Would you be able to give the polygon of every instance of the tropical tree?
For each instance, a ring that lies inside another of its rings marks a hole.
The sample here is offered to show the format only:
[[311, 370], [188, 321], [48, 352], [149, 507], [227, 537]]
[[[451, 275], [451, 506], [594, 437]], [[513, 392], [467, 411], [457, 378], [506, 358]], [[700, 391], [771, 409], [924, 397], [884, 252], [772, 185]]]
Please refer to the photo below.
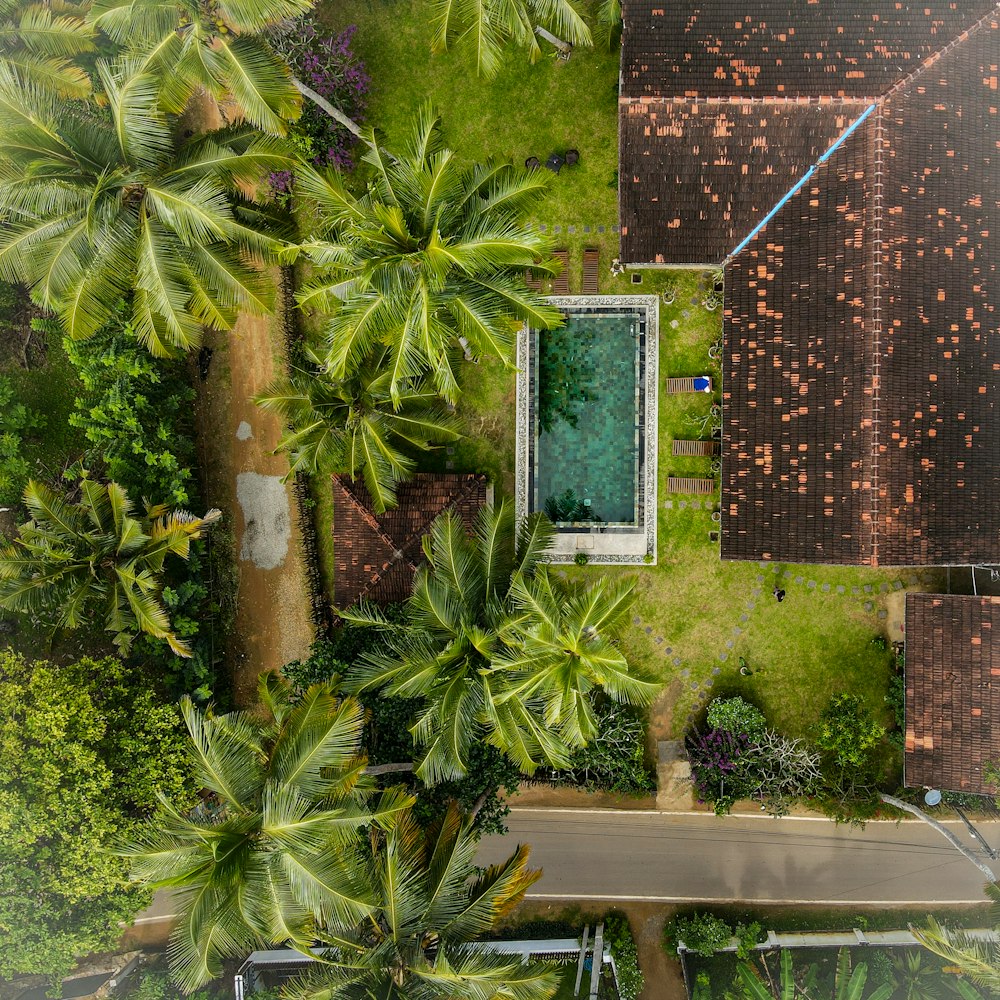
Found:
[[249, 123], [258, 129], [277, 135], [285, 134], [288, 121], [298, 118], [301, 100], [287, 66], [266, 41], [263, 34], [268, 27], [310, 10], [314, 0], [255, 0], [249, 3], [205, 0], [93, 0], [87, 20], [121, 46], [134, 59], [142, 72], [156, 75], [161, 109], [179, 115], [195, 93], [202, 89], [217, 101], [230, 100]]
[[181, 918], [171, 938], [169, 956], [175, 979], [188, 991], [220, 975], [222, 961], [257, 947], [286, 941], [306, 951], [325, 927], [355, 926], [378, 911], [381, 904], [368, 879], [367, 858], [357, 831], [366, 824], [389, 825], [394, 815], [413, 802], [397, 789], [377, 793], [360, 754], [364, 709], [354, 698], [338, 699], [328, 684], [316, 684], [294, 701], [288, 684], [269, 672], [261, 676], [259, 692], [263, 713], [233, 712], [219, 716], [197, 709], [187, 697], [181, 702], [197, 778], [209, 795], [204, 807], [191, 815], [163, 798], [157, 814], [121, 854], [132, 859], [132, 877], [152, 887], [171, 887]]
[[554, 528], [544, 515], [531, 515], [517, 532], [511, 503], [505, 501], [497, 508], [484, 508], [471, 539], [459, 517], [448, 513], [435, 521], [423, 546], [427, 562], [418, 570], [402, 625], [392, 622], [377, 608], [366, 605], [340, 612], [345, 619], [377, 629], [383, 637], [383, 648], [367, 653], [347, 676], [347, 690], [383, 689], [386, 695], [424, 699], [411, 733], [423, 754], [416, 772], [427, 785], [465, 775], [470, 747], [480, 738], [497, 747], [528, 774], [542, 764], [565, 768], [572, 750], [595, 737], [598, 725], [589, 696], [600, 688], [616, 702], [648, 705], [659, 688], [632, 675], [617, 642], [634, 600], [632, 582], [602, 578], [592, 585], [563, 583], [538, 562], [550, 544]]
[[86, 98], [91, 92], [90, 81], [85, 72], [72, 62], [73, 57], [93, 50], [92, 29], [87, 25], [74, 5], [53, 0], [45, 3], [25, 3], [21, 0], [0, 0], [0, 58], [22, 86], [40, 88], [62, 98]]
[[332, 313], [325, 329], [330, 348], [325, 360], [331, 377], [343, 379], [377, 349], [385, 346], [390, 395], [397, 404], [410, 381], [428, 373], [438, 393], [455, 403], [459, 393], [451, 358], [460, 347], [467, 357], [493, 355], [510, 364], [515, 329], [525, 320], [538, 329], [562, 323], [561, 314], [523, 284], [525, 268], [549, 269], [549, 242], [523, 220], [545, 191], [542, 175], [491, 162], [463, 168], [443, 143], [439, 119], [424, 106], [399, 154], [385, 151], [372, 131], [364, 159], [375, 173], [365, 194], [350, 193], [339, 171], [298, 170], [298, 192], [316, 202], [320, 213], [316, 238], [298, 247], [318, 266], [321, 276], [300, 294], [299, 304]]
[[29, 481], [23, 497], [32, 519], [19, 527], [16, 540], [0, 548], [0, 608], [45, 617], [56, 628], [74, 629], [91, 621], [99, 609], [103, 612], [105, 629], [114, 634], [114, 643], [125, 653], [139, 630], [167, 642], [178, 656], [191, 656], [188, 646], [175, 636], [160, 597], [166, 556], [173, 554], [187, 560], [192, 540], [201, 537], [202, 531], [221, 517], [219, 510], [211, 510], [202, 518], [156, 506], [147, 506], [144, 518], [133, 517], [133, 506], [125, 491], [115, 483], [105, 485], [85, 478], [80, 484], [81, 500], [74, 503], [35, 480]]
[[114, 312], [120, 299], [131, 294], [133, 331], [154, 354], [196, 346], [203, 326], [229, 330], [239, 310], [265, 315], [273, 305], [271, 283], [254, 265], [280, 245], [273, 222], [248, 192], [266, 171], [292, 165], [279, 140], [244, 131], [220, 131], [184, 141], [156, 106], [157, 84], [149, 73], [130, 73], [135, 66], [100, 63], [97, 71], [108, 99], [108, 115], [83, 112], [18, 85], [11, 75], [0, 73], [0, 210], [8, 219], [0, 235], [0, 277], [30, 285], [35, 302], [58, 313], [67, 334], [76, 340], [92, 336]]
[[[551, 30], [558, 36], [552, 42], [588, 47], [593, 44], [591, 34], [579, 5], [570, 0], [486, 0], [482, 3], [472, 4], [458, 0], [432, 0], [433, 50], [441, 53], [457, 41], [471, 49], [475, 59], [477, 73], [488, 78], [496, 76], [502, 66], [504, 46], [509, 43], [528, 50], [529, 60], [533, 63], [542, 55], [537, 36]], [[603, 0], [600, 16], [602, 21], [614, 15], [615, 0]]]
[[[929, 917], [926, 927], [920, 928], [911, 925], [910, 930], [923, 946], [946, 961], [948, 965], [957, 968], [963, 976], [980, 986], [985, 987], [992, 995], [1000, 994], [1000, 936], [994, 936], [993, 940], [974, 939], [965, 932], [944, 927], [934, 917]], [[987, 882], [984, 890], [991, 903], [992, 921], [996, 928], [1000, 928], [1000, 883]]]
[[310, 976], [285, 988], [288, 1000], [332, 1000], [343, 997], [393, 997], [402, 1000], [486, 1000], [491, 997], [542, 1000], [552, 995], [558, 982], [559, 967], [549, 962], [526, 962], [472, 943], [523, 898], [525, 891], [542, 873], [527, 869], [528, 847], [518, 847], [508, 859], [483, 871], [475, 866], [477, 843], [468, 823], [454, 808], [425, 832], [410, 813], [404, 814], [385, 830], [374, 830], [364, 860], [364, 878], [373, 888], [376, 905], [368, 918], [351, 926], [319, 929], [317, 939], [331, 947], [314, 951], [322, 962]]
[[[271, 385], [255, 398], [259, 406], [279, 413], [290, 427], [277, 447], [290, 453], [291, 466], [289, 476], [301, 471], [311, 474], [341, 472], [362, 476], [379, 514], [396, 503], [396, 483], [411, 478], [416, 461], [402, 449], [427, 450], [432, 443], [458, 439], [454, 418], [443, 409], [435, 393], [417, 381], [401, 388], [397, 402], [392, 399], [389, 388], [390, 376], [384, 364], [385, 348], [342, 379], [331, 378], [321, 370], [313, 372], [298, 370]], [[308, 355], [319, 366], [320, 360], [310, 351]]]
[[777, 985], [769, 978], [765, 981], [755, 964], [744, 962], [739, 963], [737, 970], [738, 996], [744, 1000], [794, 1000], [798, 997], [808, 1000], [886, 1000], [893, 996], [893, 984], [884, 984], [869, 992], [865, 991], [868, 972], [867, 965], [862, 963], [852, 968], [849, 949], [843, 947], [839, 953], [835, 980], [831, 990], [823, 990], [817, 987], [810, 976], [810, 982], [803, 984], [796, 983], [791, 950], [786, 948], [781, 952], [780, 981]]

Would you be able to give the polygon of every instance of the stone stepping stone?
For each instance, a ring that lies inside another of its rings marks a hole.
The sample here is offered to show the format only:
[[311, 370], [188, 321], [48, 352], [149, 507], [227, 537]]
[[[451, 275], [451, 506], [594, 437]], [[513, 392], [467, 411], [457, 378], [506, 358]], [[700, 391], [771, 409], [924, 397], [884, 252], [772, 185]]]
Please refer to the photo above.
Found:
[[796, 576], [795, 575], [794, 581], [796, 584], [800, 584], [804, 582], [804, 578], [800, 575]]
[[612, 228], [612, 232], [618, 234], [616, 233], [620, 233], [620, 226], [615, 224]]
[[654, 641], [658, 644], [662, 644], [664, 640], [663, 637], [657, 637]]
[[539, 224], [538, 228], [540, 232], [546, 232], [548, 228], [549, 227], [545, 224]]
[[726, 647], [727, 649], [731, 650], [733, 649], [735, 644], [734, 640], [731, 640], [731, 639], [726, 641]]
[[884, 593], [888, 592], [889, 588], [889, 584], [884, 582], [880, 586], [880, 593]]
[[734, 626], [733, 631], [734, 635], [740, 635], [743, 633], [743, 629], [739, 626]]
[[794, 575], [793, 574], [791, 570], [785, 570], [782, 575], [786, 578], [790, 578]]
[[807, 583], [807, 587], [811, 589], [814, 589], [817, 585], [816, 581], [814, 580], [809, 580]]
[[894, 590], [898, 590], [903, 589], [904, 585], [903, 581], [899, 580], [895, 580], [892, 585]]
[[863, 589], [865, 593], [871, 593], [873, 588], [872, 589], [872, 585], [868, 584], [870, 585], [864, 585]]
[[753, 601], [748, 601], [746, 606], [750, 610], [754, 610], [756, 607], [756, 603]]
[[719, 654], [718, 659], [722, 662], [727, 661], [729, 656], [728, 652], [723, 652]]
[[675, 503], [671, 500], [666, 500], [664, 503], [664, 507], [667, 509], [673, 509]]
[[846, 591], [846, 587], [843, 585], [838, 585], [835, 591], [839, 594], [844, 594]]
[[590, 233], [592, 227], [589, 225], [584, 225], [583, 228], [583, 232], [586, 233]]
[[688, 502], [686, 501], [679, 501], [678, 506], [679, 510], [685, 510], [688, 506]]
[[643, 629], [647, 635], [651, 635], [652, 633], [652, 628], [651, 626], [647, 626]]
[[697, 691], [700, 687], [700, 683], [696, 681], [693, 681], [690, 686], [691, 690]]
[[690, 318], [691, 312], [687, 309], [682, 309], [681, 314], [682, 318], [686, 318], [684, 319]]
[[671, 320], [669, 324], [670, 328], [675, 329], [679, 328], [679, 321], [675, 319], [676, 320]]
[[690, 676], [690, 668], [686, 668], [681, 671], [681, 676], [682, 678], [686, 678]]
[[751, 595], [754, 596], [759, 596], [762, 592], [762, 587], [757, 586], [752, 588]]
[[665, 655], [670, 655], [673, 651], [671, 647], [667, 646], [664, 650]]
[[679, 657], [674, 657], [673, 661], [672, 659], [672, 664], [675, 666], [680, 666], [683, 660]]
[[880, 609], [877, 616], [881, 621], [887, 619], [888, 612], [884, 609]]
[[693, 297], [689, 300], [691, 305], [695, 305], [695, 306], [699, 304], [699, 300], [697, 296], [696, 296], [694, 297]]
[[638, 625], [637, 626], [641, 624], [641, 618], [638, 616], [634, 616], [632, 620], [634, 625]]
[[740, 620], [742, 622], [747, 622], [749, 619], [749, 615], [745, 613], [740, 615]]
[[454, 468], [454, 461], [452, 460], [447, 460], [445, 464], [447, 470], [453, 470]]
[[830, 583], [826, 582], [822, 584], [821, 590], [826, 593], [830, 592], [831, 588]]
[[865, 601], [863, 606], [866, 611], [870, 611], [874, 610], [874, 603], [871, 601]]
[[721, 668], [719, 667], [714, 667], [712, 670], [712, 674], [713, 676], [717, 676], [722, 673], [721, 672]]
[[553, 228], [553, 232], [557, 234], [562, 232], [562, 226], [560, 225], [554, 225]]

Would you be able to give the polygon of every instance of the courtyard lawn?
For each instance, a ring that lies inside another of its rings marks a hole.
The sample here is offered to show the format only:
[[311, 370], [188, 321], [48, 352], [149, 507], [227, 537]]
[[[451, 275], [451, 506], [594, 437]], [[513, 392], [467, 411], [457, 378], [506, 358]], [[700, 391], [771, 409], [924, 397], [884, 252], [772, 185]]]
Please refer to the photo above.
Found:
[[[534, 221], [552, 235], [553, 245], [570, 250], [570, 289], [580, 291], [583, 246], [601, 247], [601, 292], [652, 293], [673, 289], [674, 301], [660, 309], [658, 565], [645, 568], [588, 567], [567, 569], [570, 574], [634, 574], [638, 581], [637, 623], [625, 642], [631, 660], [665, 683], [665, 693], [651, 713], [651, 738], [679, 736], [712, 695], [741, 691], [762, 706], [771, 724], [795, 737], [806, 734], [833, 693], [852, 690], [890, 721], [884, 702], [891, 656], [870, 642], [900, 620], [901, 589], [941, 587], [936, 575], [852, 568], [768, 566], [720, 561], [718, 540], [710, 540], [718, 498], [669, 495], [665, 490], [668, 475], [711, 476], [710, 459], [671, 458], [671, 439], [710, 437], [710, 405], [720, 399], [720, 370], [708, 350], [720, 340], [722, 310], [703, 307], [708, 277], [697, 271], [642, 271], [611, 278], [610, 263], [617, 254], [617, 53], [577, 50], [568, 64], [547, 58], [532, 66], [514, 51], [496, 81], [477, 80], [466, 55], [459, 51], [432, 56], [426, 6], [414, 0], [351, 0], [319, 7], [322, 18], [332, 27], [359, 26], [353, 43], [373, 79], [368, 119], [391, 138], [403, 134], [414, 110], [427, 99], [443, 114], [445, 136], [459, 155], [473, 162], [496, 156], [517, 162], [574, 147], [582, 154], [579, 166], [550, 176], [550, 193]], [[514, 491], [514, 372], [488, 360], [460, 368], [464, 394], [457, 411], [466, 439], [420, 457], [425, 470], [489, 473], [501, 494]], [[714, 378], [714, 395], [666, 396], [661, 389], [665, 378], [709, 373]], [[332, 512], [319, 495], [318, 520], [321, 535], [331, 536]], [[788, 598], [779, 605], [770, 593], [779, 578]], [[326, 550], [322, 563], [331, 584], [332, 554]], [[740, 674], [741, 656], [752, 673]], [[317, 482], [317, 495], [329, 489]]]

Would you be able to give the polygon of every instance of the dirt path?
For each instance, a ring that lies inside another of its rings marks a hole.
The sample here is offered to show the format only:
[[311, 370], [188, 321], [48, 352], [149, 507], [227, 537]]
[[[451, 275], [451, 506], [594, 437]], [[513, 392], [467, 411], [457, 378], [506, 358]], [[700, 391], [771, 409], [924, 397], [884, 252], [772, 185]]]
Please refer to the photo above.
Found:
[[197, 415], [202, 464], [210, 501], [228, 512], [233, 530], [239, 576], [237, 611], [230, 651], [234, 699], [239, 706], [254, 702], [258, 674], [279, 669], [287, 662], [307, 655], [314, 634], [309, 615], [309, 595], [297, 512], [290, 486], [280, 482], [289, 469], [285, 456], [272, 454], [282, 431], [278, 418], [257, 408], [252, 398], [274, 378], [281, 359], [280, 314], [270, 320], [242, 315], [231, 333], [211, 335], [206, 341], [214, 350], [209, 375], [198, 394]]

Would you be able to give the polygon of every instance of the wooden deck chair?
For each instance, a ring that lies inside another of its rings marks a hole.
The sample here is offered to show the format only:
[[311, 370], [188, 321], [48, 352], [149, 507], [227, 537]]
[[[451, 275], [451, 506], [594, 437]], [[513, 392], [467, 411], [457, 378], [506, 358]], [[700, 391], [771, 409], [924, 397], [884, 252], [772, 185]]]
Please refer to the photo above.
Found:
[[671, 378], [667, 379], [666, 391], [669, 394], [674, 394], [698, 392], [712, 392], [712, 379], [708, 376], [697, 376], [699, 377], [677, 378]]
[[719, 440], [694, 440], [674, 439], [672, 443], [672, 456], [711, 457], [717, 454], [719, 450]]
[[583, 283], [582, 288], [583, 294], [590, 295], [599, 294], [599, 270], [600, 252], [598, 248], [585, 248], [583, 259]]
[[716, 485], [714, 478], [702, 478], [668, 477], [667, 492], [671, 493], [694, 494], [702, 495], [715, 493]]
[[568, 251], [564, 249], [553, 251], [553, 259], [562, 266], [559, 274], [554, 277], [552, 283], [552, 295], [569, 295], [569, 277], [568, 270], [569, 256]]

